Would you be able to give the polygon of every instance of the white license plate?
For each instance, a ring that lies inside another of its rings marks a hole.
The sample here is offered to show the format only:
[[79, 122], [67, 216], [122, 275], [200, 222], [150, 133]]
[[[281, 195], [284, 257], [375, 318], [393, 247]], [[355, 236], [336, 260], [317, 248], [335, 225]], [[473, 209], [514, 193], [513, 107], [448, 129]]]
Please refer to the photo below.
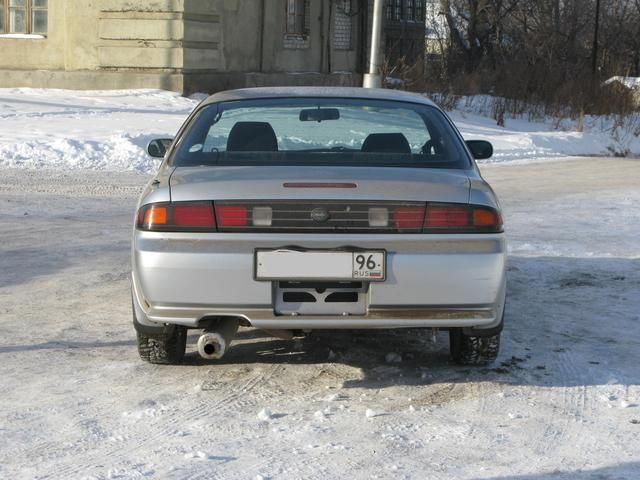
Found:
[[260, 280], [357, 280], [381, 282], [385, 280], [386, 256], [385, 251], [379, 250], [351, 252], [347, 251], [301, 251], [283, 249], [279, 250], [256, 250], [255, 271], [255, 279]]

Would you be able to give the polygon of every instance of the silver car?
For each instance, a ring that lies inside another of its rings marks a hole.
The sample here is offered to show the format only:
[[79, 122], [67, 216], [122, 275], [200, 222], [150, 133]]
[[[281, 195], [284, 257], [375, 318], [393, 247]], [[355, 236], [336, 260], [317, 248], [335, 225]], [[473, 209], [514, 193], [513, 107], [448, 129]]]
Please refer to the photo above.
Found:
[[260, 88], [220, 92], [206, 99], [194, 110], [174, 139], [156, 139], [149, 144], [150, 155], [163, 158], [159, 171], [143, 192], [138, 207], [132, 245], [132, 284], [134, 321], [141, 358], [152, 363], [179, 363], [185, 354], [187, 329], [203, 330], [197, 345], [202, 358], [217, 359], [225, 354], [239, 326], [250, 326], [283, 337], [318, 329], [430, 328], [448, 330], [452, 359], [460, 364], [486, 364], [497, 357], [504, 316], [506, 247], [500, 204], [490, 186], [482, 179], [474, 160], [492, 156], [492, 145], [483, 141], [464, 141], [446, 114], [425, 97], [400, 91], [351, 88]]

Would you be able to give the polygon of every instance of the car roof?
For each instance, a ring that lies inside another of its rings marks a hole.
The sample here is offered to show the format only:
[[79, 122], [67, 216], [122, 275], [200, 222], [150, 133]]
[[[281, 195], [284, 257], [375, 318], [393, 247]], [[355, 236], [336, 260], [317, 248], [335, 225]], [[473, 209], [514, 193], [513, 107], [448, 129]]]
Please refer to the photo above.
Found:
[[223, 91], [213, 94], [203, 101], [203, 104], [209, 104], [228, 101], [288, 98], [339, 98], [383, 100], [408, 102], [436, 106], [433, 102], [422, 95], [398, 90], [386, 89], [375, 89], [352, 87], [260, 87]]

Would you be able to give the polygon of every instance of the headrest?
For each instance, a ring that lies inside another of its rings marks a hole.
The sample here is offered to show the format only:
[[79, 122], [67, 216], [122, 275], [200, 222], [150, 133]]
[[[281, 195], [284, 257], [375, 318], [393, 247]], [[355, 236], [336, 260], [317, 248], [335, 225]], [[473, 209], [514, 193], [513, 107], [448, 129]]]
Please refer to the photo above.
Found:
[[277, 139], [274, 131], [271, 125], [266, 122], [237, 122], [232, 128], [229, 134], [227, 142], [227, 151], [278, 151]]
[[410, 154], [411, 150], [410, 146], [405, 136], [400, 133], [377, 133], [375, 134], [370, 134], [365, 140], [361, 148], [361, 152], [390, 153]]

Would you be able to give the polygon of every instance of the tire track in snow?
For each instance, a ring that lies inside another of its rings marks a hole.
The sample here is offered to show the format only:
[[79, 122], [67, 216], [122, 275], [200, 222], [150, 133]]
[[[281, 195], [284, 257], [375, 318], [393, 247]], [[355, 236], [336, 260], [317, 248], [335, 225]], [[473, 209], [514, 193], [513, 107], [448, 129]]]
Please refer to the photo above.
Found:
[[[111, 448], [101, 453], [102, 458], [114, 460], [118, 460], [125, 457], [130, 458], [132, 454], [153, 444], [161, 446], [166, 443], [168, 439], [175, 438], [180, 425], [190, 424], [196, 419], [206, 417], [208, 412], [225, 411], [237, 407], [245, 407], [251, 404], [256, 404], [258, 400], [241, 400], [271, 378], [283, 367], [279, 364], [275, 364], [255, 374], [239, 387], [235, 387], [232, 392], [226, 393], [223, 398], [211, 402], [206, 400], [198, 403], [185, 411], [178, 408], [161, 412], [157, 417], [161, 420], [155, 424], [145, 424], [145, 428], [156, 430], [152, 433], [145, 436], [141, 434], [142, 420], [128, 425], [120, 424], [119, 436], [122, 440]], [[86, 462], [79, 462], [77, 457], [74, 462], [70, 462], [50, 475], [42, 478], [74, 478], [89, 471], [95, 465], [90, 459], [93, 449], [85, 447], [92, 439], [85, 436], [65, 456], [72, 454], [77, 456], [79, 450], [83, 450], [89, 458]], [[269, 396], [262, 393], [263, 397]], [[229, 384], [233, 388], [234, 384]]]

